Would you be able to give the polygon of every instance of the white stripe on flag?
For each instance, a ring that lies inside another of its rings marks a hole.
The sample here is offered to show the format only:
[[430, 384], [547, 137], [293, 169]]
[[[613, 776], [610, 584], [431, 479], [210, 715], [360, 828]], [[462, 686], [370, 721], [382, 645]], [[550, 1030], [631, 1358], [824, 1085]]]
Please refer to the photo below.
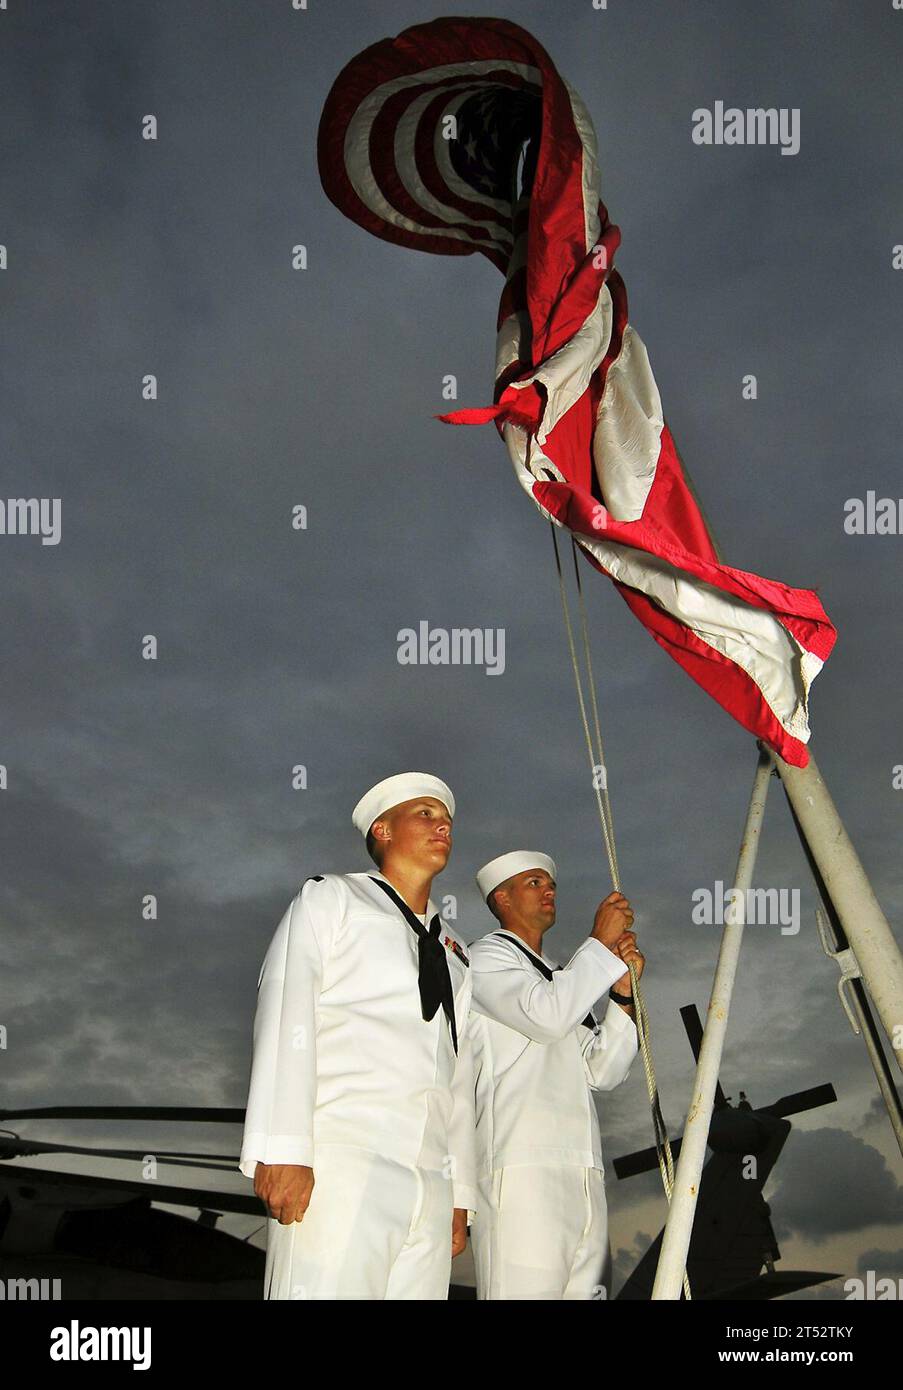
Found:
[[548, 400], [535, 438], [541, 448], [555, 426], [563, 416], [580, 398], [587, 389], [592, 375], [607, 352], [611, 336], [613, 306], [608, 284], [603, 282], [593, 309], [580, 327], [564, 345], [544, 361], [537, 370], [524, 379], [511, 383], [514, 388], [521, 389], [538, 380], [545, 388]]
[[661, 401], [644, 344], [638, 334], [628, 324], [623, 334], [621, 352], [609, 366], [593, 437], [593, 460], [602, 496], [611, 515], [622, 522], [640, 519], [656, 475], [664, 423]]

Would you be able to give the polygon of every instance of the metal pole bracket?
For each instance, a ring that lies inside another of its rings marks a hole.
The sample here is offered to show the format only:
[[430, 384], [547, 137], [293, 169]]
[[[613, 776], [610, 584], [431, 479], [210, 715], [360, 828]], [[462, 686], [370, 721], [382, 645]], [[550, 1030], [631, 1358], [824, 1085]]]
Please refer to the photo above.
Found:
[[837, 992], [854, 1035], [860, 1036], [861, 1032], [859, 1024], [843, 986], [856, 979], [861, 979], [861, 971], [853, 949], [849, 947], [842, 950], [835, 949], [833, 935], [828, 921], [821, 908], [816, 907], [815, 915], [824, 953], [836, 963], [841, 972], [840, 978], [837, 982]]

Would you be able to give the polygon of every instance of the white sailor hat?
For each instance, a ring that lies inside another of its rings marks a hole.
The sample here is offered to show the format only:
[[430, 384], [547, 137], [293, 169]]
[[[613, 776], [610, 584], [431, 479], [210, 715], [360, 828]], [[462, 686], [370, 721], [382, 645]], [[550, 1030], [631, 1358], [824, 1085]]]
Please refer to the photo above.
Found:
[[454, 797], [446, 784], [438, 778], [430, 774], [419, 772], [409, 772], [395, 775], [382, 780], [365, 793], [356, 805], [352, 814], [352, 822], [365, 838], [375, 820], [391, 807], [415, 798], [427, 796], [440, 800], [453, 818], [455, 811]]
[[541, 868], [548, 872], [553, 879], [557, 879], [557, 869], [555, 863], [548, 855], [538, 852], [521, 850], [508, 853], [491, 860], [480, 869], [476, 876], [477, 885], [485, 901], [496, 888], [516, 874], [532, 869]]

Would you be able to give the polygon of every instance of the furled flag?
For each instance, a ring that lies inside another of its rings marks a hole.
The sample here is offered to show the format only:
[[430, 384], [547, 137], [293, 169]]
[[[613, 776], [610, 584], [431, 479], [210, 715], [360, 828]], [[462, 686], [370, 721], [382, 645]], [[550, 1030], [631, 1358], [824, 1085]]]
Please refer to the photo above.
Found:
[[808, 762], [808, 689], [830, 652], [837, 635], [816, 594], [723, 565], [676, 451], [643, 342], [628, 321], [625, 285], [611, 262], [621, 236], [600, 200], [594, 127], [584, 105], [531, 34], [507, 20], [447, 18], [415, 26], [358, 54], [339, 74], [325, 104], [318, 136], [319, 171], [326, 193], [343, 213], [380, 238], [440, 255], [485, 254], [505, 275], [497, 326], [495, 405], [439, 417], [459, 425], [495, 420], [520, 482], [544, 515], [570, 530], [593, 565], [609, 576], [630, 608], [661, 646], [738, 721], [795, 766]]

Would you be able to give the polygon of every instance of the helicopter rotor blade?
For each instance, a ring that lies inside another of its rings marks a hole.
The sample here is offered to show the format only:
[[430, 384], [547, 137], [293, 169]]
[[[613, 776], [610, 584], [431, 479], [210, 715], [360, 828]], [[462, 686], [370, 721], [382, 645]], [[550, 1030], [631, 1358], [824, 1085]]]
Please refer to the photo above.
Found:
[[10, 1119], [66, 1119], [188, 1121], [208, 1123], [228, 1123], [243, 1124], [245, 1117], [245, 1109], [216, 1107], [178, 1106], [53, 1106], [25, 1109], [0, 1109], [0, 1121]]
[[760, 1107], [764, 1112], [780, 1117], [798, 1113], [838, 1101], [833, 1084], [828, 1083], [819, 1086], [785, 1096], [768, 1106]]
[[[698, 1063], [703, 1034], [703, 1029], [698, 1010], [695, 1003], [681, 1007], [680, 1013], [696, 1063]], [[721, 1109], [726, 1107], [728, 1102], [721, 1086], [720, 1081], [716, 1081], [714, 1109]]]
[[[56, 1142], [35, 1141], [18, 1137], [10, 1138], [0, 1135], [0, 1160], [45, 1153], [66, 1153], [105, 1158], [144, 1161], [148, 1155], [148, 1150], [117, 1149], [72, 1145]], [[230, 1171], [238, 1167], [238, 1156], [183, 1153], [179, 1151], [154, 1151], [153, 1157], [170, 1165], [203, 1168], [219, 1171]]]
[[[617, 1177], [621, 1179], [658, 1169], [659, 1165], [657, 1152], [655, 1147], [651, 1147], [615, 1158], [612, 1162], [613, 1169]], [[670, 1139], [670, 1146], [672, 1157], [676, 1162], [682, 1144], [682, 1138]]]

